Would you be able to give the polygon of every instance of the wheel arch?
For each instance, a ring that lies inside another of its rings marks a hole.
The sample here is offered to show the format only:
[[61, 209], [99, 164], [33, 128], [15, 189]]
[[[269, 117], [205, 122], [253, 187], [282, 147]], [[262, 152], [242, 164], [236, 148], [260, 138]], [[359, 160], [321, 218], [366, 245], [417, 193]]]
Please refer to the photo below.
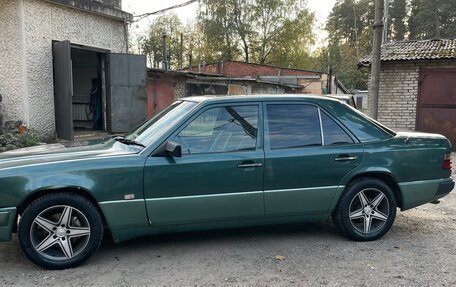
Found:
[[[359, 173], [351, 177], [347, 182], [346, 186], [347, 186], [352, 182], [358, 180], [362, 178], [374, 178], [379, 180], [383, 182], [389, 186], [393, 192], [394, 195], [396, 200], [397, 204], [398, 207], [403, 208], [403, 203], [402, 196], [399, 185], [394, 177], [391, 173], [384, 171], [368, 171], [370, 172], [365, 172]], [[344, 190], [341, 194], [341, 196], [344, 191], [345, 193], [345, 188]]]
[[[76, 186], [71, 186], [69, 187], [50, 187], [37, 190], [28, 194], [20, 203], [17, 207], [17, 211], [16, 216], [20, 216], [27, 207], [31, 203], [38, 198], [45, 195], [57, 193], [70, 193], [74, 194], [81, 195], [87, 199], [92, 203], [93, 203], [100, 215], [104, 226], [107, 226], [107, 221], [104, 214], [97, 201], [90, 191], [84, 188]], [[17, 217], [15, 223], [13, 230], [17, 232]]]

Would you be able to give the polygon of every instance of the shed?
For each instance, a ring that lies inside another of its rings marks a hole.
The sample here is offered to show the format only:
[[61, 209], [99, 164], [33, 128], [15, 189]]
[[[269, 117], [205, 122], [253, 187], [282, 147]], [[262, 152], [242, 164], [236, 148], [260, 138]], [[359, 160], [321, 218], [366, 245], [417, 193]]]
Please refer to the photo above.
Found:
[[83, 0], [76, 1], [70, 0], [0, 0], [0, 39], [4, 40], [0, 52], [0, 93], [3, 97], [2, 105], [5, 121], [21, 121], [29, 127], [49, 137], [56, 136], [61, 139], [71, 140], [78, 134], [96, 131], [122, 132], [127, 131], [146, 118], [145, 98], [146, 90], [146, 62], [144, 56], [128, 55], [128, 22], [133, 16], [121, 10], [121, 0], [99, 0], [95, 1]]
[[[382, 46], [381, 59], [380, 88], [378, 108], [378, 120], [390, 127], [397, 130], [412, 130], [443, 134], [452, 142], [453, 147], [456, 147], [456, 39], [434, 39], [430, 40], [404, 41], [386, 43]], [[372, 56], [367, 56], [359, 61], [359, 67], [370, 67]], [[370, 112], [373, 106], [369, 102]]]

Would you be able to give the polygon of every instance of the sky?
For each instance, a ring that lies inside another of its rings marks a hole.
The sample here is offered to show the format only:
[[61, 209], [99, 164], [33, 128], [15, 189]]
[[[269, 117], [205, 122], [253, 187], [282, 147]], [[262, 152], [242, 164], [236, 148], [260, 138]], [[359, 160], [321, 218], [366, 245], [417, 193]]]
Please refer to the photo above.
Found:
[[[327, 34], [323, 29], [327, 18], [334, 5], [337, 0], [307, 0], [309, 10], [315, 13], [315, 24], [314, 31], [317, 36], [316, 46], [321, 46], [325, 41]], [[122, 9], [134, 15], [137, 15], [158, 10], [186, 2], [188, 0], [122, 0]], [[181, 20], [184, 24], [195, 19], [197, 7], [197, 2], [196, 2], [185, 7], [174, 9], [173, 12], [178, 15]], [[132, 33], [136, 34], [145, 32], [153, 19], [160, 15], [155, 16], [150, 16], [136, 23], [130, 28]]]

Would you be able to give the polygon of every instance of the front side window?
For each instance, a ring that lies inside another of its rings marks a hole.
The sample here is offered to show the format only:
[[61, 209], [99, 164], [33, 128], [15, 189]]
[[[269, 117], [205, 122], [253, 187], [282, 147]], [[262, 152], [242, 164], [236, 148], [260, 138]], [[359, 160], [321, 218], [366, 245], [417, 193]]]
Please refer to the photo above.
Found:
[[310, 105], [283, 104], [274, 105], [267, 105], [268, 124], [270, 149], [283, 149], [304, 147], [311, 146], [322, 146], [320, 123], [317, 107]]
[[229, 106], [210, 108], [201, 114], [187, 125], [173, 140], [182, 145], [182, 154], [216, 153], [217, 152], [228, 152], [246, 150], [255, 150], [258, 131], [258, 106], [252, 105], [250, 106]]

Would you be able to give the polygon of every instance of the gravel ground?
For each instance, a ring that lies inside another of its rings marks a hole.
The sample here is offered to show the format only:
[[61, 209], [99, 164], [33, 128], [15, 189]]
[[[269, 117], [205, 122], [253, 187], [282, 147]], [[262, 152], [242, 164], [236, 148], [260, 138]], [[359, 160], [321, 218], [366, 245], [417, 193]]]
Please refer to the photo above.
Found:
[[[84, 266], [62, 271], [47, 271], [29, 262], [21, 252], [17, 240], [0, 244], [0, 286], [28, 286], [39, 285], [74, 286], [97, 285], [136, 286], [140, 285], [159, 286], [352, 286], [456, 286], [456, 190], [436, 205], [428, 204], [399, 214], [390, 232], [378, 241], [362, 243], [349, 241], [338, 234], [330, 221], [311, 225], [292, 225], [166, 235], [141, 238], [114, 245], [109, 238], [105, 239], [99, 251]], [[276, 259], [277, 255], [284, 256], [283, 260]]]

